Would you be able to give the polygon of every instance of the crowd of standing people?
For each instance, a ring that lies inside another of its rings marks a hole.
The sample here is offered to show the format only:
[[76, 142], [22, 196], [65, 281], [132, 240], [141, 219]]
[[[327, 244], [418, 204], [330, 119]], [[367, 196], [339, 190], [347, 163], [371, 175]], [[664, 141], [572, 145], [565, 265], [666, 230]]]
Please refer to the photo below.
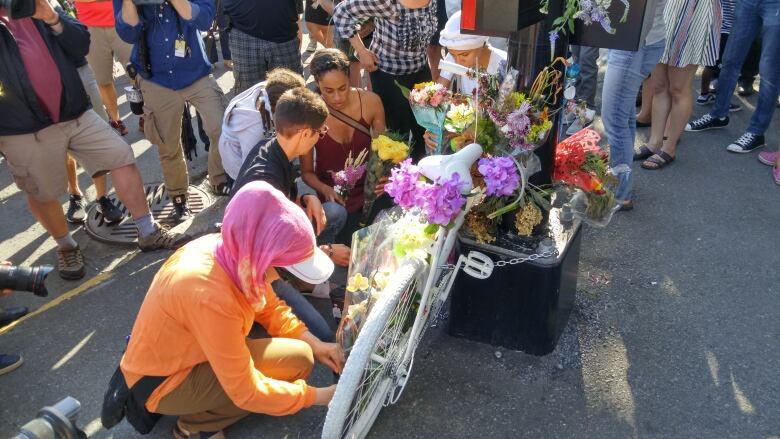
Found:
[[[351, 235], [358, 227], [363, 198], [362, 181], [346, 199], [334, 189], [333, 173], [342, 170], [346, 160], [370, 148], [372, 138], [388, 130], [409, 134], [414, 159], [422, 157], [434, 139], [419, 126], [400, 87], [433, 80], [467, 95], [474, 91], [474, 79], [439, 70], [440, 59], [496, 74], [508, 55], [485, 37], [461, 32], [459, 2], [447, 0], [168, 0], [157, 2], [75, 0], [75, 18], [54, 1], [36, 0], [35, 15], [19, 19], [0, 6], [0, 151], [33, 214], [57, 244], [57, 272], [66, 280], [85, 276], [84, 258], [66, 223], [84, 221], [84, 197], [76, 181], [76, 162], [95, 180], [98, 209], [110, 224], [125, 218], [107, 196], [107, 173], [136, 226], [141, 250], [179, 249], [161, 268], [147, 294], [116, 374], [134, 396], [117, 407], [141, 415], [152, 413], [179, 416], [173, 435], [178, 438], [223, 437], [222, 430], [251, 412], [287, 415], [313, 405], [327, 405], [335, 386], [316, 388], [305, 383], [316, 359], [338, 375], [345, 361], [330, 326], [299, 291], [308, 290], [317, 297], [329, 297], [345, 283], [332, 273], [349, 265]], [[753, 92], [754, 76], [760, 75], [758, 102], [748, 128], [725, 148], [743, 154], [764, 146], [780, 88], [780, 1], [768, 0], [650, 0], [651, 27], [636, 51], [610, 50], [599, 107], [614, 167], [630, 170], [636, 160], [646, 170], [659, 170], [674, 162], [683, 133], [727, 127], [735, 88], [743, 95]], [[176, 222], [190, 217], [186, 192], [190, 181], [181, 142], [182, 114], [192, 104], [209, 141], [208, 183], [214, 195], [230, 197], [220, 232], [196, 239], [160, 226], [150, 213], [131, 146], [121, 138], [129, 133], [118, 110], [114, 62], [118, 60], [145, 97], [139, 128], [156, 148]], [[571, 46], [570, 55], [583, 66], [576, 97], [586, 102], [588, 121], [597, 115], [598, 48]], [[213, 75], [218, 39], [224, 66], [233, 71], [234, 86], [226, 96]], [[632, 173], [623, 171], [615, 192], [622, 211], [633, 208]], [[765, 150], [758, 159], [773, 168], [774, 181], [780, 185], [780, 155]], [[649, 142], [635, 150], [636, 126], [651, 126]], [[19, 356], [1, 355], [0, 374], [21, 365]], [[247, 340], [253, 321], [264, 327], [270, 338]], [[705, 67], [700, 95], [694, 99], [694, 79], [700, 66]], [[693, 104], [713, 106], [707, 114], [691, 120]], [[301, 51], [314, 51], [308, 63], [308, 86]], [[750, 56], [759, 59], [757, 72], [743, 67]], [[302, 27], [307, 26], [311, 45], [302, 48]], [[67, 213], [57, 200], [69, 194]], [[643, 110], [636, 115], [637, 96], [643, 96]], [[382, 181], [374, 191], [382, 196]]]

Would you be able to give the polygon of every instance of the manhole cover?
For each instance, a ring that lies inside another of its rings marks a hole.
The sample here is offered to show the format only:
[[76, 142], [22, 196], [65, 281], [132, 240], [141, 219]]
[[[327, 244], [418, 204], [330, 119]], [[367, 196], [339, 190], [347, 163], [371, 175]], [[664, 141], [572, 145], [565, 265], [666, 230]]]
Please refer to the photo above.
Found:
[[[97, 211], [96, 203], [91, 204], [87, 211], [87, 218], [85, 222], [85, 229], [89, 235], [102, 242], [122, 244], [135, 244], [137, 240], [137, 234], [135, 224], [126, 208], [113, 193], [109, 198], [117, 205], [126, 217], [120, 222], [112, 225], [105, 223], [102, 214]], [[162, 183], [152, 183], [144, 185], [147, 201], [157, 222], [172, 227], [176, 225], [171, 216], [173, 211], [173, 204]], [[188, 206], [193, 214], [197, 214], [212, 204], [213, 200], [205, 190], [195, 186], [188, 186]]]

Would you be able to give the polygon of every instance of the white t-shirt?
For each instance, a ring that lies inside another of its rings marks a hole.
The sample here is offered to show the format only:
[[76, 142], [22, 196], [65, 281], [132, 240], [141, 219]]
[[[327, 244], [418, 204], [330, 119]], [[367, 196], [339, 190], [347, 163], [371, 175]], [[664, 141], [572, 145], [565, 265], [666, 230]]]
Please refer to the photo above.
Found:
[[[507, 60], [507, 52], [490, 46], [488, 46], [491, 52], [490, 59], [485, 73], [494, 74], [498, 73], [501, 62]], [[458, 89], [457, 91], [463, 95], [472, 95], [475, 89], [477, 84], [475, 80], [463, 75], [459, 75], [457, 79], [458, 85]], [[442, 78], [452, 81], [454, 74], [441, 69], [440, 74]], [[444, 59], [449, 62], [455, 63], [454, 57], [449, 53]]]
[[218, 146], [224, 170], [232, 179], [236, 178], [249, 151], [262, 140], [272, 135], [272, 127], [265, 127], [260, 113], [257, 109], [258, 99], [263, 99], [263, 104], [270, 114], [270, 107], [265, 89], [265, 82], [261, 82], [246, 90], [234, 98], [228, 105], [223, 117], [222, 131]]

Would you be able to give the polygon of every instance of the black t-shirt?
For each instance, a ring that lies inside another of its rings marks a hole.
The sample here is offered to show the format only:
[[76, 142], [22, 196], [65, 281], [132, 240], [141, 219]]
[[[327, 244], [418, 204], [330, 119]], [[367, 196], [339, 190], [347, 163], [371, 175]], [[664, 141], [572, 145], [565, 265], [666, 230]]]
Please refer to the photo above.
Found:
[[231, 198], [242, 187], [251, 181], [266, 181], [290, 199], [295, 200], [297, 196], [297, 190], [295, 182], [295, 169], [275, 137], [265, 143], [260, 143], [251, 149], [239, 172], [231, 191]]
[[302, 0], [224, 0], [224, 13], [231, 18], [231, 26], [242, 32], [260, 39], [276, 43], [287, 42], [297, 37], [298, 28], [297, 23], [298, 18], [302, 11]]

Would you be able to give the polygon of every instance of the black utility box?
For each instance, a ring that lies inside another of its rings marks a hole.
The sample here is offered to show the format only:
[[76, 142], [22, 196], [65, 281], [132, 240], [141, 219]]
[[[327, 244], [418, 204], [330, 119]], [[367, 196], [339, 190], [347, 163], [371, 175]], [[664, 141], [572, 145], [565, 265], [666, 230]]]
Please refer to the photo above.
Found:
[[[546, 228], [547, 241], [540, 245], [552, 246], [559, 252], [556, 256], [514, 265], [496, 266], [488, 279], [480, 280], [463, 273], [459, 273], [451, 292], [449, 327], [450, 335], [536, 355], [544, 355], [553, 351], [562, 332], [566, 325], [575, 300], [581, 238], [581, 228], [578, 220], [560, 221], [560, 208], [552, 208]], [[491, 245], [479, 244], [466, 234], [460, 233], [457, 250], [462, 254], [475, 250], [487, 255], [495, 262], [524, 257], [540, 251], [529, 247], [537, 245], [512, 234], [504, 233]]]
[[512, 33], [545, 19], [546, 15], [540, 12], [541, 5], [539, 0], [463, 0], [461, 12], [461, 29], [462, 33], [504, 37], [508, 37]]

